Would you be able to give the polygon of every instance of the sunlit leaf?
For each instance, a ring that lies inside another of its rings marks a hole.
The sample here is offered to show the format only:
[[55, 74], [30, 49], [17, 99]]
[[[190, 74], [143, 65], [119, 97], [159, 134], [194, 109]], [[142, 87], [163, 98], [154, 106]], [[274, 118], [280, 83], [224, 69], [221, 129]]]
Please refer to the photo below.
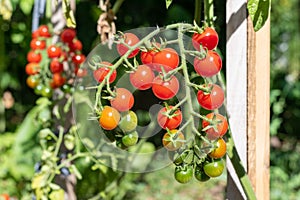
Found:
[[0, 0], [0, 15], [2, 15], [3, 19], [6, 20], [10, 20], [12, 15], [13, 9], [12, 4], [10, 0]]
[[172, 4], [172, 0], [166, 0], [166, 8], [168, 9], [171, 4]]
[[73, 10], [71, 9], [70, 2], [69, 0], [63, 0], [62, 3], [63, 12], [66, 20], [66, 23], [67, 27], [74, 28], [76, 27], [76, 23]]
[[266, 21], [267, 21], [269, 14], [271, 2], [270, 1], [272, 0], [249, 0], [247, 4], [248, 11], [253, 23], [254, 30], [257, 31], [262, 28]]
[[50, 200], [52, 200], [65, 199], [64, 196], [64, 190], [60, 189], [56, 190], [53, 190], [50, 194], [49, 196]]
[[31, 12], [34, 4], [34, 0], [21, 0], [19, 5], [20, 5], [21, 10], [25, 13], [23, 14], [29, 15]]

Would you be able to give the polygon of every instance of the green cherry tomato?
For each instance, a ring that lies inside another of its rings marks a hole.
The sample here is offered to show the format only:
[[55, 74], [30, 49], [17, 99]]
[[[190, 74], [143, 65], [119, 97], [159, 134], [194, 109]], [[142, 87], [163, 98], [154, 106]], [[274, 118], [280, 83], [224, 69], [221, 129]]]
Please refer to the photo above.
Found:
[[40, 95], [42, 94], [42, 90], [44, 86], [42, 84], [38, 84], [34, 89], [35, 94]]
[[51, 87], [49, 86], [43, 86], [42, 90], [41, 91], [41, 95], [44, 97], [51, 98], [53, 93], [53, 91]]
[[225, 167], [225, 164], [223, 159], [217, 159], [212, 162], [205, 163], [203, 167], [205, 174], [209, 176], [210, 177], [217, 177], [221, 175], [222, 174]]
[[133, 131], [133, 132], [128, 133], [122, 137], [122, 143], [127, 147], [128, 147], [132, 146], [136, 144], [138, 140], [138, 135], [137, 131]]
[[123, 112], [121, 115], [121, 119], [119, 123], [119, 128], [124, 132], [129, 132], [134, 131], [137, 125], [138, 121], [137, 115], [133, 111], [129, 111], [127, 112]]
[[193, 175], [193, 167], [189, 165], [185, 165], [187, 166], [176, 166], [174, 176], [177, 182], [178, 181], [180, 183], [184, 184], [189, 182], [192, 179]]
[[195, 167], [195, 170], [194, 175], [197, 180], [201, 182], [204, 182], [209, 180], [210, 178], [204, 171], [203, 167], [198, 165]]

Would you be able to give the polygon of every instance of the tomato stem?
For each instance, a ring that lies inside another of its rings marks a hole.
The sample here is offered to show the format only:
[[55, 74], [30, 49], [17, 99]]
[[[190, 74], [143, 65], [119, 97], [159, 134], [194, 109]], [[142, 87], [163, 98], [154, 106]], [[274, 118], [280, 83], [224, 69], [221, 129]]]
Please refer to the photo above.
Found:
[[202, 5], [202, 0], [195, 0], [195, 6], [194, 17], [194, 21], [198, 24], [196, 25], [200, 25], [201, 21]]

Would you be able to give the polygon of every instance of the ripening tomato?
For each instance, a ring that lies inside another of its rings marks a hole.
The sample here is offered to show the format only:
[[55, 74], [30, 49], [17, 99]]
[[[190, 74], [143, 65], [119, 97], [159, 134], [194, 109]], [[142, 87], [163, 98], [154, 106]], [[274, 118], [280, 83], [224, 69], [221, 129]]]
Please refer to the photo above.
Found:
[[38, 63], [28, 63], [25, 67], [26, 74], [29, 75], [34, 75], [39, 73], [40, 69], [40, 67]]
[[50, 65], [50, 71], [53, 73], [59, 73], [63, 71], [63, 63], [58, 60], [60, 59], [55, 58], [51, 60]]
[[204, 108], [208, 110], [213, 110], [218, 108], [221, 107], [224, 101], [224, 92], [221, 87], [215, 84], [209, 84], [205, 87], [210, 88], [210, 92], [204, 92], [203, 90], [199, 90], [197, 94], [197, 99], [200, 105]]
[[215, 146], [216, 144], [216, 148], [209, 153], [208, 155], [212, 158], [216, 159], [221, 158], [226, 154], [226, 143], [223, 138], [220, 138], [216, 141]]
[[213, 162], [208, 162], [204, 164], [203, 169], [205, 173], [206, 174], [210, 177], [217, 177], [221, 175], [222, 174], [225, 167], [225, 164], [223, 159], [217, 159], [215, 160], [211, 161]]
[[162, 141], [164, 148], [165, 148], [169, 151], [174, 151], [182, 147], [185, 142], [185, 138], [182, 132], [178, 132], [178, 130], [177, 129], [173, 129], [171, 130], [170, 130], [164, 134]]
[[47, 37], [45, 38], [51, 37], [51, 35], [49, 31], [49, 29], [47, 25], [41, 25], [38, 29], [38, 33], [40, 37]]
[[30, 45], [31, 49], [35, 50], [39, 49], [41, 50], [46, 48], [46, 44], [45, 40], [40, 40], [36, 38], [33, 38], [30, 43]]
[[137, 116], [134, 111], [130, 111], [126, 112], [122, 112], [121, 115], [121, 119], [118, 126], [119, 126], [119, 127], [122, 131], [126, 133], [126, 132], [130, 132], [135, 130], [137, 126], [138, 120]]
[[63, 86], [66, 81], [66, 77], [65, 77], [60, 73], [54, 73], [52, 78], [51, 87], [53, 88], [57, 88]]
[[196, 57], [195, 56], [194, 63], [194, 68], [196, 72], [200, 75], [204, 77], [210, 77], [215, 75], [221, 70], [222, 66], [222, 61], [218, 53], [214, 51], [208, 50], [206, 56], [204, 59], [200, 59]]
[[[135, 34], [131, 33], [124, 33], [124, 35], [122, 35], [122, 39], [123, 39], [125, 44], [127, 44], [129, 46], [133, 46], [137, 44], [140, 40], [139, 39]], [[128, 47], [123, 44], [117, 44], [117, 50], [119, 54], [120, 55], [122, 56], [129, 50]], [[131, 58], [137, 55], [139, 51], [138, 47], [137, 49], [135, 49], [129, 54], [128, 58]]]
[[180, 110], [181, 109], [172, 110], [173, 106], [170, 106], [162, 108], [158, 113], [157, 118], [158, 125], [159, 124], [163, 129], [167, 129], [168, 128], [169, 130], [177, 128], [181, 123], [182, 121], [182, 114]]
[[105, 106], [102, 111], [99, 119], [99, 123], [102, 128], [106, 130], [112, 130], [116, 128], [117, 127], [120, 120], [120, 113], [114, 108], [109, 106]]
[[135, 71], [132, 73], [130, 73], [130, 81], [132, 85], [136, 88], [140, 90], [144, 90], [148, 89], [152, 87], [152, 82], [155, 76], [154, 72], [151, 69], [151, 68], [146, 65], [141, 65], [137, 67], [136, 71]]
[[76, 54], [78, 55], [74, 55], [72, 58], [73, 63], [76, 64], [80, 64], [84, 62], [85, 60], [85, 56], [82, 54]]
[[47, 53], [49, 58], [57, 58], [61, 56], [62, 52], [61, 48], [56, 45], [50, 45], [47, 49]]
[[211, 140], [214, 140], [224, 136], [228, 129], [228, 123], [225, 117], [222, 115], [220, 114], [210, 113], [205, 116], [209, 119], [212, 120], [212, 124], [209, 122], [205, 120], [202, 121], [202, 127], [203, 129], [206, 133], [207, 138]]
[[7, 194], [1, 194], [0, 196], [0, 200], [10, 200], [10, 196]]
[[126, 133], [122, 138], [122, 143], [127, 147], [133, 146], [137, 143], [138, 139], [138, 132], [136, 131], [132, 131], [134, 132]]
[[60, 36], [62, 42], [67, 43], [72, 43], [73, 39], [76, 37], [76, 33], [75, 29], [69, 28], [67, 28], [63, 30]]
[[219, 40], [217, 32], [212, 28], [211, 27], [206, 27], [202, 33], [194, 33], [192, 37], [192, 43], [194, 47], [196, 50], [200, 50], [200, 45], [204, 46], [202, 47], [204, 48], [208, 48], [206, 49], [210, 50], [214, 49], [217, 45]]
[[28, 52], [27, 57], [27, 61], [30, 62], [38, 63], [40, 62], [42, 58], [41, 54], [35, 51], [32, 50]]
[[31, 75], [27, 77], [26, 82], [29, 87], [33, 89], [38, 85], [40, 81], [39, 77], [32, 75]]
[[124, 88], [117, 88], [115, 91], [116, 95], [110, 102], [112, 107], [116, 109], [121, 112], [127, 111], [131, 109], [133, 107], [134, 103], [134, 98], [131, 92], [128, 90]]
[[178, 93], [179, 89], [179, 83], [178, 79], [174, 76], [170, 77], [170, 79], [168, 80], [163, 80], [163, 78], [159, 75], [155, 77], [153, 81], [152, 90], [155, 96], [160, 99], [165, 100], [171, 99], [172, 98]]
[[172, 70], [178, 67], [179, 63], [179, 58], [178, 54], [175, 49], [169, 48], [164, 48], [154, 54], [153, 58], [152, 63], [153, 66], [156, 71], [161, 72], [162, 70], [161, 68], [163, 67], [165, 72], [171, 71]]
[[192, 180], [193, 176], [193, 167], [191, 165], [188, 165], [184, 166], [176, 166], [174, 174], [175, 180], [179, 182], [180, 183], [184, 184], [187, 183]]
[[[94, 79], [98, 82], [102, 82], [108, 74], [109, 73], [111, 69], [108, 67], [113, 65], [112, 64], [108, 62], [104, 61], [100, 63], [100, 68], [99, 68], [94, 71], [93, 70], [93, 75]], [[115, 80], [117, 76], [117, 72], [115, 69], [110, 76], [109, 79], [109, 83], [115, 82], [113, 81]]]

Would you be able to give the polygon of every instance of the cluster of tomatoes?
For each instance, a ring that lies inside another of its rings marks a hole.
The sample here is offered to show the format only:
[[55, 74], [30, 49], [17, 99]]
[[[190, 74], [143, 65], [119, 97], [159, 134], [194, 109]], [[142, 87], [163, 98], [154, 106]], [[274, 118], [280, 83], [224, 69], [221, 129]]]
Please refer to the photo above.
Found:
[[52, 97], [53, 89], [61, 88], [66, 92], [70, 91], [73, 82], [75, 77], [81, 77], [86, 75], [86, 71], [79, 66], [85, 61], [85, 56], [81, 53], [82, 47], [82, 43], [76, 37], [76, 31], [73, 29], [67, 28], [63, 30], [59, 36], [60, 41], [55, 44], [52, 44], [53, 37], [55, 36], [47, 25], [41, 25], [37, 30], [32, 33], [32, 39], [30, 43], [30, 50], [27, 55], [27, 59], [28, 63], [25, 68], [26, 73], [28, 77], [26, 81], [27, 85], [34, 90], [36, 94], [41, 95], [48, 98]]
[[[200, 85], [184, 79], [184, 83], [179, 82], [178, 74], [184, 70], [180, 62], [180, 56], [176, 50], [163, 44], [152, 42], [150, 46], [137, 46], [140, 40], [134, 33], [124, 33], [118, 39], [116, 48], [120, 56], [126, 57], [123, 65], [128, 69], [129, 79], [132, 86], [138, 90], [152, 90], [153, 95], [160, 100], [164, 102], [164, 106], [160, 109], [156, 116], [157, 123], [164, 131], [162, 138], [162, 144], [169, 153], [170, 157], [175, 165], [175, 179], [181, 183], [186, 183], [190, 181], [194, 175], [198, 181], [206, 181], [212, 177], [216, 177], [221, 175], [224, 169], [225, 164], [222, 158], [226, 153], [226, 143], [223, 138], [228, 128], [227, 119], [216, 111], [223, 105], [224, 99], [224, 91], [219, 85], [206, 81]], [[109, 99], [109, 105], [101, 106], [99, 114], [99, 123], [106, 134], [116, 142], [117, 146], [126, 148], [136, 144], [138, 141], [138, 134], [136, 130], [138, 119], [136, 114], [131, 110], [134, 104], [134, 96], [128, 89], [121, 87], [115, 87], [112, 92], [110, 85], [115, 82], [118, 73], [117, 68], [111, 63], [102, 60], [93, 70], [93, 78], [101, 85], [107, 87], [105, 92], [110, 94]], [[192, 54], [194, 57], [194, 73], [206, 80], [206, 79], [218, 74], [222, 67], [222, 61], [220, 56], [215, 50], [218, 43], [218, 35], [214, 29], [207, 27], [199, 32], [195, 32], [192, 37], [192, 43], [195, 49]], [[188, 120], [183, 120], [184, 117], [180, 107], [188, 101], [185, 99], [174, 104], [176, 101], [171, 101], [179, 92], [180, 87], [187, 85], [194, 88], [197, 93], [196, 97], [200, 107], [212, 112], [203, 116], [198, 113], [189, 113], [202, 120], [201, 126], [196, 128], [195, 132], [199, 131], [199, 135], [196, 135], [193, 147], [187, 144], [184, 131], [187, 126], [195, 126], [195, 124], [188, 124]], [[133, 64], [127, 59], [134, 58]]]

